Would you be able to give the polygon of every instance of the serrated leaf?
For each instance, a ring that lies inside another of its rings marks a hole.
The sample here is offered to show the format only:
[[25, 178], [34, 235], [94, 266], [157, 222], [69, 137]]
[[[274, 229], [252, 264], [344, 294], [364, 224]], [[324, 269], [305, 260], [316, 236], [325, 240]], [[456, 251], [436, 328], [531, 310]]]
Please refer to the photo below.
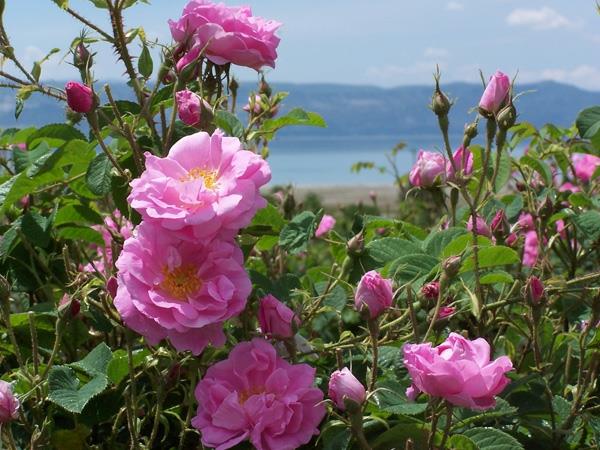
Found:
[[493, 271], [495, 272], [488, 273], [480, 277], [480, 284], [494, 284], [498, 283], [509, 284], [514, 281], [513, 277], [508, 273], [504, 271]]
[[467, 430], [461, 434], [467, 437], [476, 445], [478, 450], [522, 450], [524, 449], [520, 442], [510, 435], [497, 429], [488, 427], [480, 427]]
[[153, 71], [153, 62], [148, 46], [144, 45], [141, 53], [138, 60], [138, 69], [141, 75], [146, 78], [150, 77]]
[[244, 127], [240, 120], [233, 114], [223, 110], [219, 110], [215, 112], [214, 118], [216, 126], [225, 132], [227, 135], [240, 138], [244, 135]]
[[81, 413], [87, 403], [95, 396], [104, 391], [108, 384], [108, 380], [106, 376], [102, 375], [98, 375], [94, 377], [87, 383], [80, 387], [80, 382], [72, 368], [65, 366], [55, 366], [50, 369], [48, 377], [48, 399], [68, 411], [74, 413]]
[[99, 245], [103, 245], [104, 241], [101, 234], [97, 231], [89, 227], [68, 226], [59, 228], [57, 233], [59, 237], [64, 239], [75, 240], [81, 240]]
[[597, 241], [600, 237], [600, 213], [596, 211], [587, 211], [579, 215], [572, 216], [571, 220], [574, 222], [578, 229], [582, 232], [584, 237], [592, 241]]
[[[107, 369], [107, 375], [111, 382], [117, 385], [128, 375], [129, 371], [127, 351], [118, 348], [113, 354]], [[137, 349], [132, 352], [133, 356], [133, 364], [134, 368], [140, 365], [150, 353], [147, 349]]]
[[534, 158], [528, 155], [524, 155], [520, 160], [520, 163], [525, 165], [529, 167], [535, 171], [540, 174], [544, 182], [545, 186], [552, 186], [553, 182], [553, 176], [552, 171], [548, 165], [542, 160], [537, 158]]
[[265, 135], [270, 138], [280, 129], [287, 126], [299, 126], [297, 125], [305, 126], [326, 127], [326, 121], [319, 115], [312, 112], [307, 112], [300, 108], [294, 108], [286, 114], [275, 119], [269, 119], [264, 121], [260, 129], [255, 133], [261, 135]]
[[286, 250], [293, 254], [306, 250], [309, 241], [313, 236], [317, 227], [317, 217], [312, 211], [304, 211], [293, 218], [281, 231], [279, 239], [279, 245]]
[[413, 254], [403, 256], [394, 260], [386, 269], [387, 276], [391, 277], [401, 282], [407, 282], [418, 279], [427, 275], [437, 266], [439, 266], [439, 259], [426, 254]]
[[592, 139], [600, 133], [600, 106], [595, 106], [582, 110], [578, 115], [576, 121], [576, 126], [581, 136], [585, 139]]
[[[496, 267], [494, 266], [505, 265], [516, 263], [520, 260], [518, 253], [514, 250], [510, 248], [502, 246], [494, 246], [490, 247], [479, 248], [478, 256], [479, 268]], [[475, 266], [474, 255], [470, 254], [463, 262], [460, 272], [463, 273], [473, 270]]]
[[47, 230], [47, 219], [39, 214], [29, 210], [22, 218], [20, 225], [22, 232], [29, 242], [35, 246], [44, 248], [49, 244], [50, 238], [49, 230]]
[[106, 153], [100, 153], [91, 161], [86, 174], [86, 183], [91, 192], [97, 195], [103, 196], [109, 193], [111, 189], [111, 174], [112, 164]]
[[326, 426], [322, 432], [320, 439], [323, 445], [323, 450], [346, 450], [350, 443], [352, 436], [350, 429], [342, 422], [338, 425]]
[[[455, 256], [459, 255], [464, 252], [467, 248], [471, 246], [473, 239], [472, 233], [468, 233], [459, 236], [454, 239], [442, 250], [441, 257], [443, 259], [451, 256]], [[491, 240], [483, 236], [477, 236], [477, 242], [480, 247], [491, 246]]]
[[69, 365], [80, 369], [87, 373], [89, 376], [106, 375], [108, 365], [112, 358], [112, 353], [109, 347], [105, 343], [101, 343], [97, 346], [81, 360], [70, 364]]
[[392, 237], [387, 237], [385, 238], [377, 239], [370, 242], [365, 246], [365, 254], [374, 261], [378, 267], [382, 267], [386, 264], [397, 259], [402, 256], [419, 253], [422, 253], [421, 247], [416, 243], [403, 239]]
[[423, 249], [426, 254], [433, 256], [439, 256], [446, 247], [455, 239], [460, 236], [464, 235], [469, 232], [464, 228], [452, 227], [447, 229], [430, 234], [423, 243]]
[[[346, 306], [347, 302], [347, 297], [346, 292], [340, 285], [336, 285], [327, 293], [323, 301], [324, 306], [329, 306], [335, 309], [341, 313], [342, 309]], [[316, 292], [319, 296], [323, 294], [329, 283], [330, 282], [325, 281], [315, 283], [314, 287]]]
[[50, 124], [40, 128], [30, 135], [27, 140], [27, 144], [28, 148], [32, 148], [38, 145], [39, 142], [43, 140], [51, 147], [58, 147], [69, 141], [76, 139], [83, 141], [86, 141], [85, 136], [78, 130], [71, 125], [58, 123], [56, 124]]

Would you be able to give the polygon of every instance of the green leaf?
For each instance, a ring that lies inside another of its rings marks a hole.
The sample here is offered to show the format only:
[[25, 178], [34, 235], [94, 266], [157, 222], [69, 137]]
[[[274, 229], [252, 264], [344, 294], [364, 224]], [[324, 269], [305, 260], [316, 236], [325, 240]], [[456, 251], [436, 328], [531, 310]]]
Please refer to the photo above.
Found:
[[54, 224], [56, 226], [72, 223], [79, 224], [91, 223], [92, 224], [101, 224], [103, 220], [100, 214], [88, 206], [80, 203], [73, 203], [60, 207], [55, 217]]
[[[405, 390], [401, 384], [390, 380], [377, 383], [377, 390], [374, 396], [377, 406], [381, 410], [395, 414], [408, 415], [417, 415], [423, 413], [427, 408], [427, 403], [417, 403], [408, 400], [404, 394]], [[396, 349], [396, 353], [400, 350]]]
[[286, 221], [275, 206], [269, 203], [265, 208], [258, 210], [251, 223], [244, 231], [249, 234], [256, 235], [270, 234], [272, 233], [279, 234], [285, 225]]
[[229, 112], [224, 110], [217, 110], [215, 114], [214, 118], [216, 126], [225, 132], [227, 135], [240, 138], [244, 135], [244, 127], [240, 120], [236, 116]]
[[488, 427], [481, 427], [470, 429], [462, 433], [462, 434], [471, 440], [476, 447], [477, 450], [523, 450], [524, 448], [520, 442], [510, 435], [497, 429]]
[[47, 228], [47, 219], [37, 213], [29, 211], [22, 217], [21, 224], [21, 229], [28, 241], [35, 246], [44, 248], [50, 243], [50, 234]]
[[91, 161], [86, 174], [86, 183], [92, 193], [103, 196], [109, 193], [111, 189], [111, 174], [112, 164], [108, 157], [105, 153], [100, 153]]
[[[118, 348], [113, 354], [107, 369], [107, 375], [111, 382], [117, 385], [128, 375], [129, 371], [127, 351]], [[142, 364], [146, 357], [151, 353], [146, 349], [137, 349], [132, 352], [133, 356], [133, 366], [135, 368]]]
[[413, 254], [411, 255], [406, 255], [396, 259], [386, 269], [387, 276], [389, 276], [401, 282], [407, 282], [416, 280], [427, 275], [437, 266], [439, 266], [439, 262], [438, 258], [425, 254]]
[[42, 142], [34, 148], [30, 150], [26, 150], [14, 149], [12, 153], [16, 171], [19, 172], [23, 171], [29, 167], [35, 162], [47, 155], [51, 154], [51, 150], [46, 142]]
[[437, 231], [429, 235], [423, 243], [423, 249], [425, 254], [438, 257], [448, 245], [458, 237], [464, 235], [469, 232], [464, 228], [452, 227], [441, 231]]
[[295, 254], [306, 250], [309, 241], [314, 234], [317, 227], [317, 217], [312, 211], [304, 211], [293, 218], [281, 231], [279, 239], [279, 246], [293, 254]]
[[65, 9], [67, 9], [69, 5], [69, 0], [53, 0], [53, 2], [57, 4], [60, 8]]
[[595, 107], [586, 108], [578, 114], [576, 121], [576, 126], [581, 136], [585, 139], [596, 140], [600, 134], [600, 106], [593, 106]]
[[584, 237], [592, 241], [597, 241], [600, 237], [600, 213], [596, 211], [587, 211], [579, 215], [572, 216], [571, 220], [574, 222], [578, 229], [582, 232]]
[[[415, 450], [427, 450], [427, 444], [430, 428], [429, 424], [407, 416], [402, 416], [398, 424], [391, 428], [381, 433], [372, 444], [373, 450], [396, 450], [405, 448], [406, 443], [409, 438], [412, 442], [412, 448]], [[437, 435], [441, 437], [441, 435], [438, 431]]]
[[501, 398], [496, 398], [496, 407], [493, 409], [487, 410], [483, 412], [474, 411], [466, 409], [455, 410], [455, 419], [451, 429], [452, 431], [464, 428], [475, 423], [488, 421], [506, 416], [514, 417], [518, 413], [518, 409], [512, 406], [506, 401]]
[[300, 108], [294, 108], [286, 114], [278, 118], [265, 120], [260, 129], [255, 133], [261, 135], [266, 135], [270, 140], [278, 130], [286, 126], [299, 126], [297, 125], [307, 126], [326, 127], [326, 123], [320, 115], [312, 112], [307, 112]]
[[48, 399], [68, 411], [74, 413], [81, 413], [87, 403], [95, 396], [104, 391], [108, 384], [108, 380], [106, 376], [102, 375], [98, 375], [94, 377], [87, 383], [80, 387], [80, 382], [75, 373], [72, 369], [66, 366], [55, 366], [51, 368], [48, 377], [48, 388], [49, 390]]
[[145, 44], [144, 46], [138, 60], [138, 69], [141, 75], [145, 78], [149, 78], [153, 71], [153, 61], [148, 48]]
[[502, 154], [501, 153], [500, 161], [495, 182], [494, 191], [499, 192], [504, 186], [510, 178], [512, 165], [512, 160], [509, 152], [505, 148]]
[[[346, 306], [347, 302], [347, 297], [346, 292], [340, 285], [336, 285], [327, 293], [323, 301], [324, 306], [329, 306], [335, 309], [341, 313], [342, 309]], [[330, 282], [325, 281], [315, 283], [314, 287], [317, 295], [321, 296], [325, 291], [329, 283]]]
[[508, 273], [504, 271], [494, 271], [481, 276], [480, 281], [481, 284], [494, 284], [498, 283], [509, 284], [514, 281], [513, 277]]
[[99, 232], [89, 227], [67, 226], [69, 227], [62, 227], [58, 229], [58, 236], [64, 239], [77, 241], [80, 240], [100, 245], [103, 245], [104, 243], [102, 236]]
[[[510, 248], [502, 246], [494, 246], [490, 247], [480, 248], [478, 254], [479, 264], [479, 268], [495, 267], [495, 266], [511, 264], [519, 262], [520, 259], [518, 253], [514, 250]], [[464, 260], [460, 272], [463, 273], [473, 270], [475, 266], [474, 255], [472, 254]]]
[[85, 372], [90, 376], [102, 375], [106, 375], [108, 366], [112, 358], [112, 353], [109, 347], [105, 343], [101, 343], [97, 346], [80, 361], [70, 364], [71, 367], [79, 368]]
[[346, 450], [350, 443], [352, 436], [350, 429], [341, 421], [333, 425], [326, 424], [322, 432], [320, 438], [323, 444], [323, 450]]
[[71, 140], [78, 139], [82, 141], [86, 141], [85, 136], [78, 130], [71, 125], [63, 124], [49, 124], [37, 130], [28, 137], [27, 142], [28, 148], [33, 148], [38, 145], [39, 142], [43, 140], [51, 147], [58, 147]]
[[376, 267], [382, 267], [386, 264], [402, 256], [417, 253], [422, 253], [420, 246], [414, 242], [394, 237], [384, 237], [386, 238], [377, 239], [370, 242], [365, 246], [366, 255], [376, 262]]
[[[452, 240], [443, 250], [440, 256], [444, 259], [451, 256], [455, 256], [459, 255], [465, 251], [472, 243], [473, 239], [472, 233], [468, 233], [459, 236]], [[485, 247], [491, 245], [491, 241], [487, 238], [482, 236], [477, 236], [477, 242], [480, 247]]]
[[526, 155], [520, 158], [520, 163], [525, 165], [529, 167], [540, 174], [546, 186], [552, 186], [553, 182], [553, 176], [552, 171], [548, 165], [542, 160], [537, 158], [534, 158], [528, 155]]

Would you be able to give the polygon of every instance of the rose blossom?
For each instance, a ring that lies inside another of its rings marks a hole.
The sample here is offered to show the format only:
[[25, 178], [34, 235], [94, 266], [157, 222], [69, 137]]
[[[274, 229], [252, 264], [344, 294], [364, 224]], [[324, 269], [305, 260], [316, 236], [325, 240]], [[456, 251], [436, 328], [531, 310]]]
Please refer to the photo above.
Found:
[[433, 300], [438, 298], [439, 293], [440, 285], [439, 281], [432, 281], [422, 286], [421, 291], [422, 295], [426, 298], [430, 300]]
[[275, 349], [265, 340], [256, 338], [249, 342], [242, 342], [235, 346], [226, 359], [211, 366], [194, 391], [199, 404], [197, 414], [192, 420], [192, 425], [201, 431], [203, 445], [220, 450], [228, 449], [247, 439], [259, 450], [292, 450], [308, 443], [314, 435], [318, 434], [318, 426], [325, 414], [325, 407], [320, 403], [323, 399], [323, 393], [314, 387], [315, 369], [306, 364], [292, 365], [277, 355]]
[[510, 381], [504, 374], [513, 368], [510, 359], [506, 356], [502, 356], [494, 360], [490, 360], [490, 348], [488, 343], [481, 338], [471, 341], [455, 333], [450, 333], [449, 337], [440, 345], [434, 348], [430, 342], [419, 344], [407, 344], [403, 345], [404, 363], [415, 387], [431, 396], [444, 398], [454, 405], [479, 410], [489, 409], [495, 406], [494, 396], [499, 394]]
[[328, 387], [328, 395], [340, 410], [344, 411], [346, 407], [344, 399], [347, 399], [352, 401], [361, 406], [366, 401], [366, 392], [364, 387], [348, 368], [344, 367], [343, 369], [334, 371], [331, 375]]
[[409, 174], [409, 181], [413, 186], [424, 187], [430, 187], [439, 182], [445, 181], [446, 161], [444, 157], [440, 154], [435, 152], [428, 152], [423, 150], [419, 150], [416, 162]]
[[301, 323], [299, 317], [288, 307], [272, 295], [267, 295], [260, 301], [258, 313], [258, 319], [262, 332], [268, 335], [284, 338], [291, 338], [295, 333], [295, 328], [297, 329]]
[[94, 95], [92, 90], [90, 87], [78, 82], [70, 81], [65, 86], [65, 91], [66, 93], [68, 106], [74, 111], [80, 113], [87, 113], [91, 111], [94, 105]]
[[533, 267], [536, 263], [538, 258], [539, 252], [539, 242], [537, 233], [534, 231], [527, 231], [525, 234], [524, 245], [524, 249], [522, 261], [523, 265], [529, 267]]
[[378, 271], [372, 270], [363, 275], [357, 287], [355, 295], [355, 307], [360, 312], [364, 306], [368, 307], [370, 318], [373, 319], [379, 316], [392, 305], [393, 295], [391, 280], [382, 278]]
[[209, 342], [218, 347], [225, 343], [225, 337], [222, 331], [222, 322], [241, 313], [251, 290], [251, 283], [244, 269], [242, 252], [235, 244], [220, 240], [191, 243], [149, 222], [144, 222], [137, 227], [133, 237], [127, 240], [116, 264], [118, 271], [118, 289], [114, 304], [126, 325], [146, 338], [151, 345], [155, 345], [167, 337], [178, 351], [189, 350], [198, 355]]
[[261, 156], [243, 149], [240, 140], [234, 137], [224, 137], [221, 131], [217, 129], [212, 136], [202, 131], [180, 139], [171, 149], [167, 157], [161, 159], [146, 152], [146, 169], [139, 178], [131, 181], [132, 190], [128, 200], [133, 208], [139, 211], [144, 220], [154, 222], [169, 230], [177, 230], [187, 237], [206, 238], [213, 236], [220, 232], [231, 237], [241, 228], [249, 224], [257, 210], [266, 206], [266, 200], [260, 195], [259, 188], [270, 180], [271, 174], [268, 164]]
[[191, 91], [186, 89], [176, 93], [177, 112], [181, 121], [187, 125], [192, 126], [197, 126], [200, 122], [202, 105], [207, 111], [211, 109], [210, 105], [196, 94]]
[[275, 67], [275, 61], [277, 57], [276, 50], [280, 40], [275, 34], [281, 24], [275, 21], [253, 16], [250, 8], [246, 6], [238, 7], [229, 7], [222, 3], [213, 3], [208, 0], [191, 0], [184, 8], [181, 18], [176, 21], [170, 20], [169, 24], [172, 36], [175, 41], [186, 46], [190, 50], [199, 51], [203, 49], [206, 57], [215, 64], [222, 65], [229, 63], [252, 68], [258, 71], [263, 66]]
[[[466, 150], [462, 145], [454, 152], [453, 156], [454, 168], [450, 161], [446, 161], [446, 176], [448, 180], [452, 181], [456, 181], [456, 173], [461, 173], [466, 176], [471, 174], [473, 170], [473, 155], [468, 148]], [[454, 167], [457, 169], [455, 173]]]
[[587, 182], [591, 179], [593, 174], [600, 163], [600, 158], [596, 156], [588, 154], [578, 153], [572, 154], [572, 162], [574, 169], [575, 174], [577, 178], [583, 182]]
[[498, 70], [490, 79], [480, 100], [479, 107], [484, 112], [488, 114], [496, 114], [505, 102], [509, 94], [510, 88], [510, 80], [508, 76]]
[[324, 214], [315, 232], [315, 237], [320, 237], [324, 235], [334, 228], [336, 221], [334, 217], [330, 215]]
[[20, 406], [20, 402], [19, 401], [13, 392], [12, 385], [4, 380], [0, 380], [0, 424], [3, 424], [15, 419], [18, 417], [18, 410]]

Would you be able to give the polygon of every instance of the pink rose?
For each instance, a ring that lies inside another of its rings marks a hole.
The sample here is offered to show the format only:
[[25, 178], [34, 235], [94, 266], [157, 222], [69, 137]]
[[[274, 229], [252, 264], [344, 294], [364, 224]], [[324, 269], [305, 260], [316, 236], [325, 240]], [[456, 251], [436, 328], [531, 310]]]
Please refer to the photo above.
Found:
[[416, 162], [409, 174], [409, 181], [413, 186], [424, 187], [430, 187], [445, 181], [446, 161], [444, 157], [440, 154], [435, 152], [428, 152], [423, 150], [419, 150]]
[[14, 394], [13, 392], [12, 385], [6, 381], [0, 380], [0, 424], [4, 424], [13, 420], [18, 417], [18, 410], [20, 406], [20, 402]]
[[572, 162], [574, 169], [576, 177], [583, 182], [588, 182], [592, 178], [593, 174], [600, 163], [600, 158], [596, 156], [588, 154], [578, 153], [572, 154]]
[[189, 49], [205, 49], [205, 56], [216, 65], [223, 65], [229, 63], [252, 68], [258, 71], [263, 66], [275, 67], [275, 61], [277, 57], [276, 50], [280, 40], [275, 34], [281, 24], [275, 21], [253, 16], [250, 8], [246, 6], [240, 7], [229, 7], [222, 3], [213, 3], [208, 0], [191, 0], [184, 8], [181, 18], [177, 21], [169, 21], [172, 37], [176, 42], [187, 45]]
[[440, 286], [439, 281], [432, 281], [422, 286], [421, 291], [422, 295], [426, 298], [430, 300], [438, 299]]
[[438, 314], [438, 320], [446, 319], [447, 318], [451, 316], [456, 313], [456, 308], [451, 306], [442, 306], [439, 311]]
[[[492, 239], [492, 233], [485, 220], [481, 216], [477, 216], [475, 222], [475, 230], [476, 234], [484, 236]], [[473, 230], [473, 222], [472, 217], [468, 217], [466, 226], [468, 230], [471, 231]]]
[[146, 169], [139, 178], [131, 182], [132, 191], [128, 199], [132, 207], [139, 211], [145, 221], [152, 221], [169, 230], [174, 230], [189, 238], [209, 238], [219, 234], [230, 237], [236, 234], [239, 229], [249, 224], [257, 210], [266, 206], [266, 201], [258, 190], [270, 180], [271, 172], [267, 162], [259, 155], [243, 149], [240, 140], [234, 137], [225, 137], [218, 129], [212, 136], [202, 131], [182, 138], [171, 148], [167, 157], [161, 159], [146, 152]]
[[406, 389], [405, 394], [406, 396], [409, 401], [414, 402], [421, 391], [413, 384], [412, 384]]
[[70, 81], [65, 86], [68, 106], [74, 111], [80, 113], [87, 113], [91, 111], [95, 103], [93, 91], [89, 86], [76, 82]]
[[209, 111], [211, 109], [210, 105], [196, 94], [189, 90], [183, 90], [176, 93], [177, 112], [181, 121], [187, 125], [191, 126], [195, 126], [200, 123], [202, 106]]
[[300, 326], [301, 322], [298, 316], [289, 308], [272, 295], [267, 295], [260, 301], [258, 313], [258, 319], [262, 332], [270, 336], [274, 336], [284, 338], [290, 338], [295, 334], [295, 330]]
[[509, 94], [511, 81], [508, 76], [498, 70], [490, 79], [480, 100], [479, 107], [485, 114], [496, 114], [506, 101]]
[[331, 375], [328, 387], [328, 395], [338, 408], [343, 411], [346, 409], [345, 400], [347, 399], [354, 402], [359, 405], [362, 405], [366, 399], [366, 392], [364, 387], [348, 368], [344, 367], [343, 369], [334, 371]]
[[[261, 96], [257, 94], [255, 95], [254, 96], [254, 100], [252, 100], [252, 97], [249, 97], [248, 104], [246, 104], [243, 108], [244, 111], [249, 112], [251, 111], [256, 115], [260, 114], [262, 110], [261, 101]], [[253, 103], [253, 107], [251, 109], [251, 103]]]
[[391, 280], [382, 278], [380, 274], [374, 270], [368, 272], [363, 275], [357, 287], [355, 295], [355, 307], [360, 312], [366, 306], [372, 319], [376, 318], [392, 305], [393, 295]]
[[532, 304], [539, 304], [544, 295], [545, 291], [544, 285], [538, 277], [532, 275], [529, 279], [527, 283], [527, 292], [529, 299]]
[[535, 266], [538, 258], [539, 252], [539, 245], [538, 236], [535, 231], [528, 231], [525, 233], [524, 248], [522, 262], [524, 266], [531, 267]]
[[569, 191], [572, 193], [580, 192], [581, 190], [580, 188], [572, 183], [568, 182], [565, 182], [558, 188], [559, 192], [564, 192]]
[[535, 222], [533, 217], [530, 213], [526, 213], [525, 212], [521, 213], [517, 222], [520, 230], [529, 231], [535, 230]]
[[510, 225], [507, 218], [504, 209], [499, 209], [492, 220], [490, 225], [491, 231], [494, 236], [498, 238], [503, 238], [501, 237], [507, 236], [510, 230]]
[[506, 356], [502, 356], [494, 360], [490, 360], [490, 346], [482, 337], [471, 342], [455, 332], [450, 334], [446, 341], [436, 347], [432, 347], [432, 343], [414, 344], [407, 344], [403, 345], [404, 363], [414, 384], [417, 389], [431, 396], [444, 398], [454, 405], [477, 410], [485, 410], [495, 407], [495, 395], [501, 393], [510, 380], [503, 374], [513, 369], [510, 359]]
[[325, 214], [322, 218], [315, 232], [315, 237], [320, 237], [324, 235], [334, 228], [335, 224], [336, 224], [336, 220], [333, 216]]
[[203, 446], [223, 450], [228, 449], [248, 439], [257, 450], [274, 450], [295, 449], [309, 442], [313, 435], [318, 434], [318, 426], [325, 414], [325, 407], [321, 404], [323, 397], [321, 390], [314, 387], [315, 369], [306, 364], [292, 365], [277, 355], [275, 349], [265, 340], [256, 338], [249, 342], [242, 342], [235, 346], [226, 359], [211, 366], [194, 391], [198, 404], [197, 414], [192, 420], [192, 425], [201, 432]]
[[224, 321], [239, 314], [244, 308], [252, 285], [243, 266], [243, 256], [241, 250], [233, 243], [217, 240], [190, 243], [177, 235], [149, 222], [143, 222], [136, 229], [134, 235], [126, 241], [116, 264], [118, 271], [118, 288], [114, 304], [127, 326], [145, 337], [152, 346], [167, 338], [178, 351], [188, 350], [197, 355], [210, 343], [218, 347], [226, 342], [221, 326]]
[[[461, 146], [453, 153], [453, 161], [457, 172], [462, 174], [466, 176], [471, 174], [473, 170], [473, 156], [469, 149], [465, 149]], [[456, 174], [451, 162], [447, 160], [446, 165], [446, 176], [448, 180], [452, 181], [456, 181]]]

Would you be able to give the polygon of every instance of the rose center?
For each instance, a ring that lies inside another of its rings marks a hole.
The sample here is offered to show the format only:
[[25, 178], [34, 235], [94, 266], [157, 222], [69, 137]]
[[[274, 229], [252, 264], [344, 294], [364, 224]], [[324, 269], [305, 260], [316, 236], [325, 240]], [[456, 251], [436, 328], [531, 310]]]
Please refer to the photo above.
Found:
[[184, 182], [191, 181], [199, 179], [203, 179], [204, 185], [207, 189], [214, 190], [217, 186], [218, 177], [218, 173], [216, 170], [212, 170], [200, 167], [195, 167], [190, 169], [186, 175], [181, 177], [180, 181]]
[[163, 289], [175, 298], [179, 300], [186, 300], [189, 296], [194, 294], [199, 290], [202, 285], [201, 279], [197, 276], [197, 268], [193, 265], [190, 264], [186, 265], [182, 265], [171, 270], [166, 265], [162, 272], [163, 272], [164, 277], [160, 285]]
[[249, 389], [242, 391], [238, 393], [239, 404], [242, 405], [251, 397], [255, 395], [261, 394], [265, 392], [265, 388], [262, 386], [256, 386]]

